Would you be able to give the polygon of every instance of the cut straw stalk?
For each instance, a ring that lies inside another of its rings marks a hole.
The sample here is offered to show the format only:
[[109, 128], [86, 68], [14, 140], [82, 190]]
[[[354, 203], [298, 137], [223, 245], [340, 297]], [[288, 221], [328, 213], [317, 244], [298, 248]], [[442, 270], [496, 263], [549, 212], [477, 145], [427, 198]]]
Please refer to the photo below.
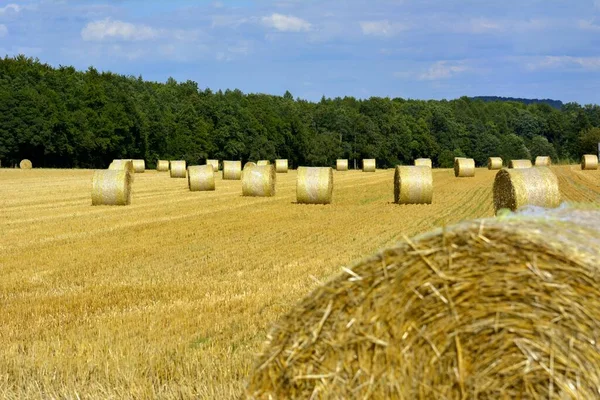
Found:
[[213, 171], [216, 172], [217, 172], [220, 170], [219, 167], [219, 160], [213, 159], [207, 159], [206, 161], [206, 165], [210, 165], [213, 167]]
[[24, 159], [20, 161], [19, 166], [20, 169], [32, 169], [32, 162], [28, 159]]
[[376, 160], [374, 159], [363, 159], [362, 164], [362, 168], [363, 172], [375, 172], [376, 170]]
[[131, 187], [133, 175], [130, 171], [123, 169], [114, 169], [112, 170], [99, 170], [94, 173], [92, 181], [92, 205], [129, 205], [131, 200]]
[[433, 195], [433, 186], [432, 169], [428, 166], [398, 166], [395, 168], [394, 183], [394, 202], [400, 204], [431, 204]]
[[297, 203], [312, 204], [329, 204], [332, 202], [333, 184], [333, 170], [329, 167], [298, 167], [297, 174], [297, 183], [296, 187]]
[[256, 162], [257, 166], [262, 166], [271, 165], [270, 161], [268, 160], [260, 160]]
[[348, 169], [348, 160], [346, 159], [337, 159], [336, 162], [336, 170], [339, 171], [347, 171]]
[[241, 161], [223, 161], [223, 175], [222, 179], [227, 180], [240, 180], [242, 171], [241, 165]]
[[186, 170], [186, 161], [181, 160], [177, 160], [175, 161], [170, 161], [170, 177], [173, 178], [186, 178], [187, 175]]
[[498, 170], [502, 168], [503, 164], [503, 162], [502, 158], [498, 157], [489, 157], [487, 163], [488, 169], [491, 170]]
[[587, 155], [582, 156], [581, 165], [581, 169], [584, 170], [597, 170], [598, 168], [598, 156], [596, 155], [591, 155], [587, 154]]
[[157, 171], [161, 172], [165, 172], [169, 171], [169, 161], [167, 160], [158, 160], [157, 165]]
[[535, 166], [550, 166], [551, 164], [551, 158], [548, 156], [537, 156], [535, 159]]
[[215, 191], [215, 180], [214, 167], [211, 163], [206, 165], [198, 166], [191, 166], [187, 168], [188, 186], [190, 191]]
[[133, 161], [132, 159], [133, 168], [135, 173], [144, 173], [145, 171], [145, 160], [141, 159], [134, 159]]
[[273, 165], [251, 166], [253, 165], [246, 165], [242, 173], [242, 196], [267, 197], [274, 196], [275, 194], [276, 173]]
[[455, 177], [474, 177], [475, 173], [475, 164], [474, 159], [468, 158], [455, 158], [454, 165], [454, 171]]
[[547, 167], [538, 167], [534, 168], [512, 169], [502, 169], [496, 175], [493, 188], [494, 209], [497, 212], [501, 209], [507, 208], [513, 211], [528, 205], [539, 206], [550, 208], [558, 207], [561, 201], [558, 182], [556, 175]]
[[275, 161], [275, 165], [276, 173], [288, 173], [288, 160], [286, 159], [276, 159]]
[[414, 166], [426, 166], [430, 168], [432, 168], [432, 160], [429, 158], [419, 158], [414, 160]]
[[515, 169], [532, 168], [532, 164], [530, 160], [525, 159], [522, 159], [518, 160], [511, 160], [509, 163], [508, 168], [513, 169]]
[[409, 239], [348, 267], [326, 284], [317, 288], [277, 321], [267, 336], [267, 341], [251, 372], [244, 394], [251, 399], [298, 399], [302, 398], [345, 399], [513, 399], [597, 399], [600, 385], [600, 356], [597, 327], [600, 316], [600, 231], [600, 212], [592, 210], [561, 210], [529, 215], [518, 215], [465, 222]]

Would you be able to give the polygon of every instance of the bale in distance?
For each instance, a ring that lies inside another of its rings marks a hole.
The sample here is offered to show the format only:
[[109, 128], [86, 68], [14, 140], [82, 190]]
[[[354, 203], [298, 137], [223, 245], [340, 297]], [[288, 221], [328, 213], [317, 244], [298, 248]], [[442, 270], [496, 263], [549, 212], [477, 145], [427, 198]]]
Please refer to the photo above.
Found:
[[584, 170], [597, 170], [598, 168], [598, 155], [593, 155], [587, 154], [582, 156], [581, 165], [581, 169]]
[[20, 161], [19, 166], [20, 169], [32, 169], [32, 162], [28, 159], [24, 159]]
[[145, 160], [141, 159], [133, 159], [132, 161], [134, 172], [135, 173], [144, 173], [145, 171]]
[[551, 164], [551, 158], [548, 156], [537, 156], [535, 159], [535, 166], [550, 166]]
[[398, 204], [431, 204], [433, 195], [433, 180], [431, 167], [423, 165], [421, 166], [396, 166], [394, 178], [394, 202]]
[[131, 187], [133, 175], [131, 172], [125, 169], [114, 169], [112, 170], [101, 170], [95, 171], [92, 181], [92, 205], [129, 205], [131, 201]]
[[375, 172], [376, 170], [376, 160], [374, 159], [363, 159], [362, 166], [363, 173], [364, 172]]
[[250, 165], [245, 167], [242, 173], [242, 196], [265, 197], [275, 196], [276, 173], [273, 165], [258, 165], [254, 166]]
[[223, 161], [223, 171], [222, 180], [240, 180], [242, 172], [241, 161]]
[[259, 166], [271, 165], [270, 161], [268, 160], [260, 160], [258, 161], [257, 161], [256, 165]]
[[474, 159], [468, 158], [456, 158], [454, 162], [454, 171], [455, 177], [474, 177], [475, 173], [475, 164]]
[[205, 164], [207, 165], [195, 166], [189, 166], [187, 169], [188, 186], [190, 191], [215, 191], [215, 181], [214, 166], [211, 164]]
[[170, 161], [170, 177], [173, 178], [186, 178], [187, 174], [186, 167], [186, 161], [182, 160], [176, 160], [174, 161]]
[[508, 168], [512, 169], [516, 169], [531, 168], [532, 164], [530, 160], [524, 159], [520, 159], [522, 160], [511, 160], [509, 163]]
[[135, 171], [134, 170], [133, 163], [131, 159], [116, 159], [111, 162], [111, 163], [108, 168], [110, 170], [125, 170], [131, 173], [132, 175]]
[[558, 209], [465, 222], [403, 241], [343, 270], [339, 275], [304, 298], [272, 328], [250, 375], [244, 394], [250, 399], [324, 398], [421, 399], [576, 399], [596, 399], [600, 385], [600, 352], [597, 346], [597, 328], [600, 317], [600, 273], [600, 212], [596, 210], [567, 210]]
[[276, 173], [288, 173], [288, 160], [286, 159], [276, 159], [275, 161], [275, 165]]
[[216, 172], [217, 172], [220, 170], [219, 165], [219, 160], [213, 159], [207, 159], [206, 161], [206, 165], [210, 165], [213, 167], [213, 171]]
[[297, 202], [304, 204], [330, 204], [332, 201], [333, 185], [333, 170], [329, 167], [298, 167], [296, 188]]
[[169, 171], [170, 166], [169, 165], [169, 161], [167, 160], [158, 160], [157, 163], [157, 168], [156, 166], [157, 171], [161, 172], [165, 172]]
[[348, 160], [346, 159], [337, 159], [336, 162], [336, 170], [339, 171], [347, 171], [348, 169]]
[[503, 165], [503, 161], [502, 158], [498, 157], [489, 157], [487, 162], [488, 170], [497, 170], [501, 169]]
[[559, 206], [561, 201], [558, 180], [555, 174], [547, 167], [539, 167], [535, 168], [509, 169], [501, 169], [496, 175], [493, 188], [493, 194], [494, 206], [496, 213], [500, 210], [506, 208], [514, 211], [525, 206], [537, 206], [549, 208], [554, 208]]
[[414, 166], [426, 166], [430, 168], [432, 168], [432, 160], [429, 158], [419, 158], [414, 160]]
[[244, 165], [244, 169], [246, 169], [248, 167], [257, 166], [257, 164], [253, 162], [249, 161], [250, 162], [246, 162]]

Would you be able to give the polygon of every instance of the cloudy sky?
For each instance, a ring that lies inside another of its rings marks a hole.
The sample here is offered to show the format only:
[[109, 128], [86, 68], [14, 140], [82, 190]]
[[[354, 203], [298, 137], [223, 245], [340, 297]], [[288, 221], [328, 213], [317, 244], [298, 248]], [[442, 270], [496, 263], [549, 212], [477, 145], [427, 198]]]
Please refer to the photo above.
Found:
[[238, 88], [245, 92], [282, 94], [289, 89], [295, 97], [317, 100], [323, 95], [330, 97], [349, 95], [362, 98], [380, 96], [426, 99], [455, 98], [461, 96], [489, 95], [555, 99], [585, 103], [600, 103], [600, 0], [267, 0], [200, 1], [86, 0], [0, 0], [0, 54], [15, 55], [21, 53], [53, 65], [72, 65], [79, 69], [96, 68], [163, 82], [170, 76], [178, 80], [195, 80], [203, 88], [219, 89]]

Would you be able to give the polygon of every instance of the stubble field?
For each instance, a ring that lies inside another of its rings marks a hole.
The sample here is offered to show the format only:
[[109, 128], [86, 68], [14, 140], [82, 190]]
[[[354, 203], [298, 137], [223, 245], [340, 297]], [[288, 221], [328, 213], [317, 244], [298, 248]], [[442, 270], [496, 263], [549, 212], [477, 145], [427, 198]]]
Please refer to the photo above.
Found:
[[[135, 175], [131, 207], [90, 206], [91, 170], [0, 170], [0, 398], [199, 398], [226, 399], [238, 397], [271, 324], [310, 291], [347, 265], [403, 238], [465, 219], [493, 216], [492, 185], [495, 172], [477, 168], [475, 178], [455, 178], [451, 170], [434, 170], [434, 204], [402, 206], [393, 203], [393, 170], [335, 172], [334, 203], [328, 206], [295, 204], [295, 171], [277, 176], [277, 195], [272, 198], [242, 198], [240, 182], [217, 179], [216, 192], [188, 192], [186, 179], [170, 179], [168, 174], [151, 171]], [[581, 202], [600, 201], [600, 171], [580, 171], [579, 166], [552, 166], [559, 179], [563, 199]]]

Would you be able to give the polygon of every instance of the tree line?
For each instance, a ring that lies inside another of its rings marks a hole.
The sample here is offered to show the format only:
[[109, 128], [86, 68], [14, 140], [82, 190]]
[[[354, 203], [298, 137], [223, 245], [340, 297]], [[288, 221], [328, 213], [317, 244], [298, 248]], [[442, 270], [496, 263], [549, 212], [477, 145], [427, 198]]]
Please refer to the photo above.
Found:
[[192, 164], [201, 164], [208, 158], [243, 161], [265, 159], [287, 158], [292, 166], [333, 166], [337, 157], [350, 159], [375, 158], [380, 168], [412, 163], [416, 157], [432, 158], [434, 166], [451, 167], [455, 156], [469, 156], [483, 166], [489, 156], [499, 156], [506, 160], [548, 155], [559, 161], [577, 160], [585, 153], [596, 154], [600, 135], [600, 106], [568, 103], [557, 109], [545, 103], [524, 104], [520, 102], [486, 101], [464, 97], [454, 100], [428, 101], [397, 98], [322, 98], [318, 103], [295, 98], [288, 91], [282, 96], [259, 94], [245, 94], [238, 90], [213, 91], [199, 88], [195, 81], [178, 82], [170, 77], [165, 83], [145, 81], [141, 78], [97, 71], [93, 66], [82, 72], [70, 66], [53, 67], [22, 55], [0, 59], [0, 160], [3, 166], [16, 164], [23, 158], [29, 158], [35, 167], [82, 168], [106, 168], [111, 160], [119, 158], [143, 158], [151, 168], [158, 159], [183, 159]]

